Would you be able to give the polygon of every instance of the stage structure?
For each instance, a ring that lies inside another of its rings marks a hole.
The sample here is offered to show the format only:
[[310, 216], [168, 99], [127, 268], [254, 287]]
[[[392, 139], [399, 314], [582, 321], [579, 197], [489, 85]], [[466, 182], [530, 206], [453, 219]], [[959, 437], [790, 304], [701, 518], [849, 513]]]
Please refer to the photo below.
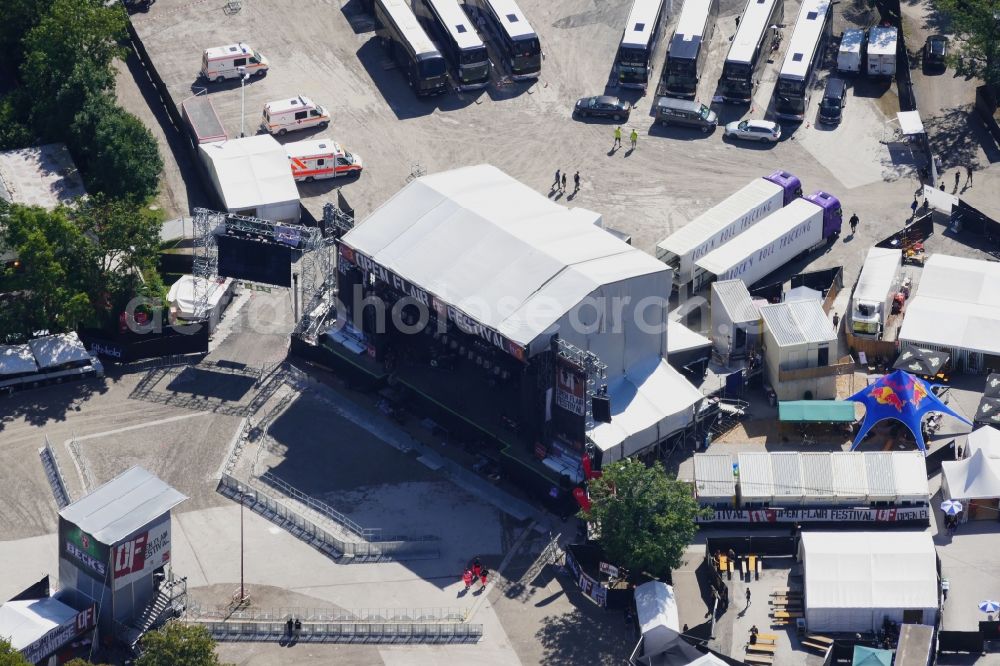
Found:
[[585, 456], [596, 466], [681, 440], [696, 428], [704, 396], [667, 363], [667, 307], [656, 298], [670, 292], [670, 268], [605, 231], [599, 213], [559, 205], [487, 164], [417, 177], [338, 241], [338, 310], [333, 328], [320, 337], [321, 344], [353, 370], [364, 369], [373, 377], [387, 377], [394, 393], [404, 393], [460, 438], [480, 442], [486, 452], [498, 443], [513, 475], [538, 465], [561, 484], [543, 490], [553, 497], [584, 478]]
[[[202, 285], [210, 284], [219, 276], [292, 289], [296, 321], [295, 334], [314, 340], [325, 318], [335, 286], [336, 266], [335, 262], [336, 240], [353, 226], [353, 217], [331, 202], [324, 209], [323, 224], [319, 227], [274, 222], [257, 218], [196, 208], [193, 219], [194, 239], [193, 276], [205, 280], [196, 282]], [[211, 296], [211, 289], [204, 288], [195, 290], [195, 311], [205, 311]]]

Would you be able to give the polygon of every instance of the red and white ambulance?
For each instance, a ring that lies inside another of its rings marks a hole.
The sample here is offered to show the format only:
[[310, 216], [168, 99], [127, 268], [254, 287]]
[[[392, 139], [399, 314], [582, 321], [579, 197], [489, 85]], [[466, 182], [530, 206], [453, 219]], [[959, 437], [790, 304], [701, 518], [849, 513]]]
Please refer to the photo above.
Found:
[[359, 174], [363, 169], [363, 163], [360, 155], [346, 151], [337, 143], [330, 139], [319, 139], [288, 143], [284, 145], [288, 155], [293, 177], [297, 181], [311, 182], [317, 179], [331, 178], [341, 176]]
[[209, 48], [204, 51], [200, 75], [211, 81], [221, 82], [228, 78], [237, 78], [241, 76], [241, 69], [251, 76], [263, 76], [269, 68], [268, 59], [245, 43], [239, 43], [225, 46]]

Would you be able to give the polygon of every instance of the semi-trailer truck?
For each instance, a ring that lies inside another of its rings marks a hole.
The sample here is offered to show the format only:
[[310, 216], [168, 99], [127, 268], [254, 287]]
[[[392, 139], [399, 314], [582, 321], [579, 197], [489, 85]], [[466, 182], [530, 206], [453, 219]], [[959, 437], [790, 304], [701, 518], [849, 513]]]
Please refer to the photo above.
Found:
[[801, 181], [790, 173], [779, 170], [765, 177], [756, 179], [673, 233], [657, 245], [656, 257], [673, 268], [673, 283], [675, 288], [691, 283], [700, 271], [696, 265], [698, 259], [736, 237], [768, 216], [802, 195]]
[[700, 259], [696, 266], [702, 271], [694, 285], [696, 291], [706, 287], [714, 280], [742, 279], [749, 287], [798, 256], [831, 242], [839, 235], [842, 223], [841, 203], [833, 196], [821, 190], [796, 200], [770, 216], [736, 239], [725, 244]]

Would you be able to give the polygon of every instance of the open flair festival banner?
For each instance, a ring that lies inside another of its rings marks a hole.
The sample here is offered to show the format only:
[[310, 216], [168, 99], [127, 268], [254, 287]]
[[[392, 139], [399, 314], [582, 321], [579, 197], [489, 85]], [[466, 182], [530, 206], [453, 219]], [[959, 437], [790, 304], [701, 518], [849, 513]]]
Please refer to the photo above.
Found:
[[832, 508], [784, 508], [738, 509], [715, 509], [710, 516], [697, 519], [700, 524], [751, 524], [770, 525], [801, 523], [879, 523], [883, 524], [902, 523], [927, 523], [930, 516], [928, 506], [915, 507], [859, 508], [842, 507]]

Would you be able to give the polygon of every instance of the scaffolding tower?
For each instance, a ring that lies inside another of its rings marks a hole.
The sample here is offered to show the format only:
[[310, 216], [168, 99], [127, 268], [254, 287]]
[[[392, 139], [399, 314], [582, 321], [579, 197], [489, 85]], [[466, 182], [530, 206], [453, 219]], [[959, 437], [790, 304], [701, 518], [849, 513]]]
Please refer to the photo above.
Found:
[[585, 422], [585, 432], [592, 430], [595, 426], [592, 407], [592, 398], [605, 394], [607, 390], [607, 367], [594, 352], [582, 350], [561, 338], [557, 338], [558, 355], [583, 369], [586, 375]]

